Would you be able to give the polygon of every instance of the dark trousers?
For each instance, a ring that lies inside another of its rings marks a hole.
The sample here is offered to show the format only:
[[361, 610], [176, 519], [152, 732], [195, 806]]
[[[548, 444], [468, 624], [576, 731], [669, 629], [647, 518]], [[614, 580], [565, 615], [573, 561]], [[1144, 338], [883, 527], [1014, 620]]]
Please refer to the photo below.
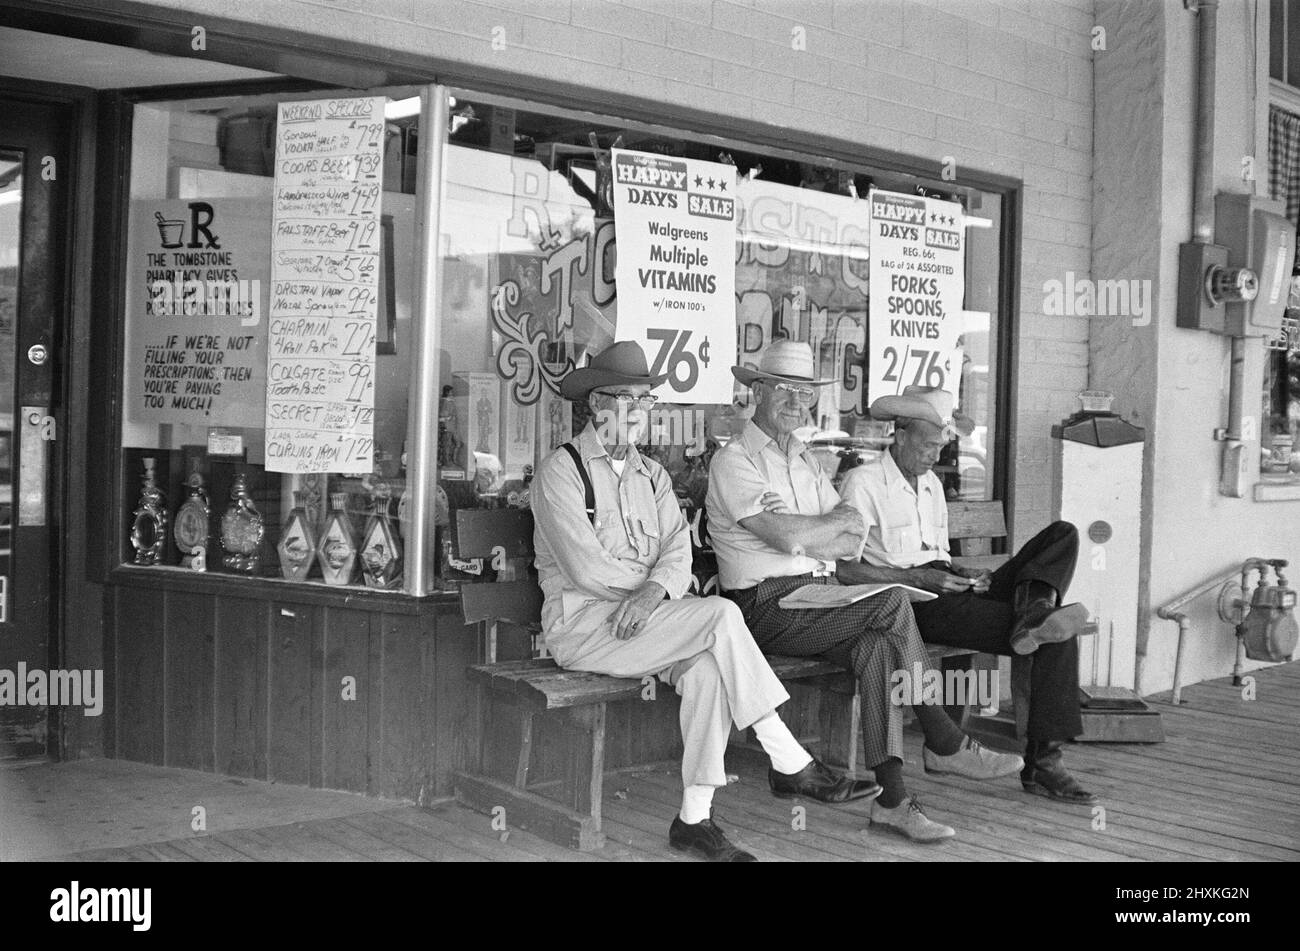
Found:
[[871, 768], [892, 757], [903, 760], [902, 709], [891, 702], [891, 677], [895, 671], [911, 671], [914, 665], [931, 666], [907, 597], [896, 588], [846, 606], [820, 610], [804, 609], [786, 610], [779, 606], [780, 598], [807, 583], [828, 583], [832, 580], [803, 575], [771, 578], [751, 588], [724, 593], [738, 604], [756, 643], [765, 654], [822, 657], [854, 673], [859, 685], [860, 720], [866, 764]]
[[[1041, 741], [1070, 739], [1083, 732], [1078, 695], [1078, 639], [1040, 645], [1031, 655], [1015, 655], [1010, 646], [1010, 632], [1016, 620], [1012, 604], [1016, 585], [1025, 581], [1042, 581], [1057, 589], [1063, 603], [1076, 566], [1079, 544], [1077, 531], [1071, 523], [1057, 521], [1038, 533], [1006, 563], [994, 572], [986, 594], [962, 593], [940, 594], [935, 600], [915, 603], [911, 606], [924, 641], [1013, 657], [1013, 680], [1028, 684], [1028, 713], [1026, 731], [1028, 739]], [[1018, 711], [1017, 719], [1024, 723], [1023, 712]]]

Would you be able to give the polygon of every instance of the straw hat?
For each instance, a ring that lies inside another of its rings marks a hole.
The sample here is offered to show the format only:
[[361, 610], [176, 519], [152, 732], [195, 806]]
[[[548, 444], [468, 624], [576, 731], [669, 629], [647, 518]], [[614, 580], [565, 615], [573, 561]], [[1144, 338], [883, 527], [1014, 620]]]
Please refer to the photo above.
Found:
[[731, 369], [733, 376], [744, 385], [752, 385], [756, 380], [767, 379], [776, 381], [816, 386], [833, 384], [834, 379], [813, 379], [814, 363], [811, 347], [807, 343], [786, 339], [779, 339], [771, 342], [761, 356], [757, 370], [735, 365]]
[[638, 343], [629, 340], [614, 343], [591, 360], [588, 366], [573, 370], [560, 383], [560, 395], [567, 400], [582, 400], [594, 389], [610, 385], [631, 384], [648, 384], [655, 388], [667, 380], [667, 374], [656, 376], [650, 375], [644, 352]]
[[948, 439], [956, 435], [970, 435], [974, 428], [974, 422], [954, 409], [955, 398], [949, 391], [936, 387], [908, 385], [900, 395], [879, 397], [871, 405], [869, 411], [871, 417], [878, 420], [919, 419], [943, 428]]

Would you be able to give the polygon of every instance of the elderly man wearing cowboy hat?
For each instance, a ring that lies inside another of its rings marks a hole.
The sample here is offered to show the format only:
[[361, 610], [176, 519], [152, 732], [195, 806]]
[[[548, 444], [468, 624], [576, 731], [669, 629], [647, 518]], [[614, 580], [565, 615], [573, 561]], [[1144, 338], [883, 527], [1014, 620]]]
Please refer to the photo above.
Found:
[[[894, 671], [931, 667], [907, 597], [897, 588], [845, 606], [820, 609], [781, 609], [781, 597], [808, 583], [836, 584], [836, 564], [856, 562], [866, 533], [861, 513], [836, 493], [829, 477], [793, 433], [802, 426], [819, 388], [833, 381], [814, 378], [812, 350], [806, 343], [777, 339], [764, 351], [757, 370], [733, 366], [733, 376], [754, 390], [754, 418], [712, 459], [707, 500], [710, 534], [719, 565], [719, 588], [739, 605], [758, 645], [766, 652], [799, 656], [822, 655], [852, 671], [859, 681], [861, 726], [866, 758], [889, 800], [872, 802], [871, 823], [919, 842], [953, 837], [954, 829], [929, 819], [915, 797], [907, 797], [902, 775], [902, 710], [890, 701], [890, 679]], [[951, 772], [983, 780], [1015, 772], [1022, 764], [1020, 758], [987, 750], [963, 734], [938, 706], [915, 706], [928, 746]]]
[[[993, 572], [954, 567], [949, 551], [947, 507], [942, 484], [932, 470], [940, 452], [957, 434], [970, 434], [972, 422], [954, 414], [953, 394], [935, 387], [907, 386], [901, 395], [880, 397], [869, 408], [874, 419], [895, 421], [895, 442], [879, 458], [848, 472], [841, 487], [842, 494], [863, 514], [868, 533], [860, 564], [841, 568], [841, 577], [853, 583], [896, 581], [936, 593], [937, 599], [912, 606], [924, 640], [1013, 656], [1013, 681], [1029, 710], [1017, 709], [1020, 732], [1028, 738], [1021, 784], [1028, 791], [1064, 802], [1090, 805], [1099, 801], [1065, 770], [1062, 759], [1064, 742], [1082, 732], [1078, 693], [1077, 635], [1088, 629], [1088, 612], [1082, 604], [1060, 605], [1074, 572], [1079, 540], [1075, 526], [1058, 520], [1029, 540], [1010, 560]], [[924, 756], [927, 771], [944, 771], [928, 749]]]
[[544, 595], [542, 618], [547, 648], [561, 667], [624, 677], [659, 676], [681, 695], [680, 722], [684, 745], [682, 806], [669, 831], [670, 846], [717, 861], [753, 861], [755, 857], [732, 846], [710, 815], [714, 788], [727, 785], [723, 754], [732, 728], [752, 728], [772, 762], [773, 792], [784, 797], [800, 795], [834, 804], [877, 795], [881, 789], [876, 783], [851, 780], [827, 769], [800, 745], [774, 711], [789, 696], [755, 644], [736, 606], [721, 597], [687, 597], [692, 557], [688, 530], [665, 469], [637, 451], [635, 444], [649, 429], [650, 390], [667, 378], [650, 374], [640, 345], [629, 341], [616, 343], [562, 381], [560, 391], [566, 399], [587, 401], [595, 418], [576, 439], [544, 459], [530, 487], [535, 524], [535, 561]]

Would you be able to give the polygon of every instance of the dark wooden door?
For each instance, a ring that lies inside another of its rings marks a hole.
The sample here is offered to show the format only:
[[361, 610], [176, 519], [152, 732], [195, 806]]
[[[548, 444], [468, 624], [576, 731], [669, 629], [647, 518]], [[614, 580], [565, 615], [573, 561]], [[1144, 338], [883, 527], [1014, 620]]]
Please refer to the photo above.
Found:
[[59, 526], [59, 381], [60, 329], [64, 319], [68, 197], [72, 183], [69, 143], [72, 132], [71, 114], [47, 102], [28, 102], [0, 95], [0, 758], [46, 754], [51, 695], [48, 675], [57, 641]]

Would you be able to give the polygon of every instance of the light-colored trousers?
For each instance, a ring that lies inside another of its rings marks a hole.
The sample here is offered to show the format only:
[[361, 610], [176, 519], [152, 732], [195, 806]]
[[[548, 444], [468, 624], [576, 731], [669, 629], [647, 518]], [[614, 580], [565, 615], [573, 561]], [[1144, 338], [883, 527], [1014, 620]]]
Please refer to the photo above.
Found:
[[679, 716], [684, 748], [682, 775], [684, 785], [726, 786], [724, 755], [732, 724], [743, 731], [790, 698], [754, 641], [736, 604], [719, 596], [665, 601], [657, 606], [635, 637], [620, 641], [614, 637], [609, 619], [619, 607], [617, 602], [594, 601], [566, 619], [562, 630], [546, 632], [546, 645], [558, 664], [564, 668], [624, 677], [656, 676], [673, 686], [681, 699]]

